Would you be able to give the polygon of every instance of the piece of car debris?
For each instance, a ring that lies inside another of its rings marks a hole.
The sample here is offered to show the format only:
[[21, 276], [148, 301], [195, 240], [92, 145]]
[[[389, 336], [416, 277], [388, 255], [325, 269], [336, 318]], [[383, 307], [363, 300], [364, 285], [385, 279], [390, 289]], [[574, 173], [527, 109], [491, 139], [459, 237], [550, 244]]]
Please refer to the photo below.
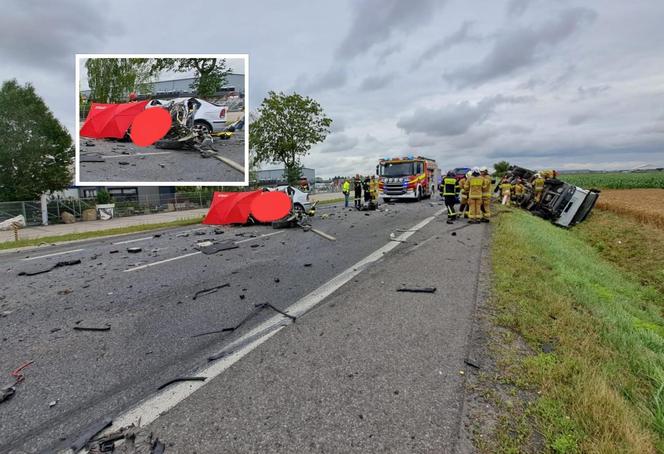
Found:
[[154, 234], [153, 237], [154, 238], [158, 238], [162, 236], [162, 234], [160, 233], [156, 233], [158, 234]]
[[48, 268], [43, 269], [39, 270], [29, 271], [22, 271], [17, 274], [20, 276], [31, 276], [46, 273], [51, 271], [56, 268], [75, 265], [81, 263], [80, 258], [75, 260], [63, 261], [58, 262], [54, 265]]
[[49, 408], [51, 408], [57, 405], [58, 401], [56, 400], [49, 402]]
[[203, 230], [197, 230], [193, 232], [195, 233], [193, 234], [201, 236], [203, 235], [206, 235], [206, 232]]
[[10, 385], [12, 386], [7, 386], [3, 388], [0, 388], [0, 403], [1, 403], [10, 399], [15, 395], [16, 390], [15, 385]]
[[105, 159], [100, 156], [81, 156], [79, 160], [79, 162], [86, 162], [90, 163], [99, 162], [106, 162]]
[[179, 377], [171, 380], [163, 384], [156, 389], [160, 390], [174, 383], [176, 383], [186, 381], [204, 381], [208, 378], [206, 377], [195, 376], [191, 377]]
[[111, 254], [119, 253], [119, 250], [112, 250], [108, 252]]
[[108, 325], [102, 326], [74, 326], [73, 329], [79, 331], [109, 331], [111, 330], [111, 326], [107, 324]]
[[230, 287], [230, 283], [225, 283], [225, 284], [197, 291], [194, 295], [192, 299], [195, 300], [199, 297], [202, 296], [210, 294], [215, 292], [222, 288]]
[[138, 247], [129, 247], [128, 249], [127, 247], [127, 252], [130, 253], [138, 253], [142, 251], [142, 248]]
[[307, 267], [311, 267], [312, 265], [312, 263], [306, 263], [302, 266]]
[[223, 234], [224, 232], [224, 230], [217, 228], [215, 228], [214, 231], [214, 233], [218, 235], [219, 234]]
[[217, 242], [209, 246], [200, 249], [200, 251], [207, 255], [214, 254], [218, 252], [233, 249], [239, 248], [239, 246], [234, 242], [230, 240], [225, 241]]
[[128, 165], [131, 163], [124, 161], [119, 161], [118, 164], [121, 165]]
[[424, 293], [433, 293], [436, 291], [436, 287], [429, 287], [415, 288], [403, 287], [396, 290], [399, 292], [403, 292]]
[[86, 447], [91, 440], [100, 432], [108, 427], [112, 424], [112, 418], [105, 418], [90, 425], [71, 443], [70, 448], [74, 453], [76, 453]]
[[471, 367], [476, 369], [480, 369], [480, 365], [475, 361], [469, 358], [466, 358], [464, 361], [465, 364]]

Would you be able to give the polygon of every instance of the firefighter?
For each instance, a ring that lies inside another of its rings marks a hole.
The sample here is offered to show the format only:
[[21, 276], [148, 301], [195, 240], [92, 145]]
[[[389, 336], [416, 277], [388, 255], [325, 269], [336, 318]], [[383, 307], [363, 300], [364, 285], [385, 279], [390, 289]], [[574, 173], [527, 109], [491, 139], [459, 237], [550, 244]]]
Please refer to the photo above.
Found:
[[469, 211], [469, 223], [479, 223], [481, 218], [481, 211], [482, 197], [486, 183], [486, 180], [481, 176], [478, 168], [473, 168], [470, 177], [466, 179], [464, 190], [467, 192]]
[[535, 201], [538, 205], [539, 204], [541, 200], [542, 195], [544, 188], [545, 179], [538, 173], [539, 174], [535, 174], [535, 179], [534, 177], [533, 185], [535, 196], [534, 195]]
[[448, 215], [447, 223], [451, 225], [458, 215], [455, 211], [454, 207], [456, 200], [456, 195], [458, 187], [458, 183], [455, 177], [455, 172], [449, 171], [446, 176], [443, 180], [441, 186], [441, 193], [443, 196]]
[[459, 189], [459, 195], [460, 205], [458, 215], [458, 217], [463, 217], [468, 218], [468, 194], [465, 188], [466, 181], [470, 176], [472, 172], [468, 172], [467, 174], [460, 179], [458, 183]]
[[357, 209], [361, 209], [362, 191], [362, 182], [359, 174], [357, 174], [354, 180], [354, 192], [355, 198], [354, 196], [355, 208]]
[[364, 195], [364, 202], [363, 207], [365, 206], [369, 206], [371, 200], [370, 185], [370, 177], [366, 176], [362, 183], [362, 188]]
[[519, 177], [515, 182], [514, 186], [514, 190], [513, 194], [515, 203], [520, 206], [523, 200], [523, 197], [525, 192], [525, 188], [523, 182]]
[[349, 205], [349, 201], [350, 183], [348, 179], [344, 179], [344, 181], [342, 185], [342, 192], [344, 195], [344, 199], [345, 207], [346, 209]]
[[507, 177], [503, 177], [500, 184], [500, 189], [502, 197], [502, 205], [506, 205], [509, 206], [510, 204], [512, 192], [512, 185]]
[[378, 193], [378, 181], [375, 176], [376, 175], [372, 175], [371, 178], [369, 187], [370, 189], [370, 202], [373, 208], [377, 207]]
[[491, 212], [490, 206], [491, 202], [491, 191], [492, 179], [488, 171], [487, 167], [484, 166], [480, 168], [480, 174], [485, 181], [485, 186], [483, 186], [482, 201], [482, 216], [481, 221], [486, 222], [490, 222]]

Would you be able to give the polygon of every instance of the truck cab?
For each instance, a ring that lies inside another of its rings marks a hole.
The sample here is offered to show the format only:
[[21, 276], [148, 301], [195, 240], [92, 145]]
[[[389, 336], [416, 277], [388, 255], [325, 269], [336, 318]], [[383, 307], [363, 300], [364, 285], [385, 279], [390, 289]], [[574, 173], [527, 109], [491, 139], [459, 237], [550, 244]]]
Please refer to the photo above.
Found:
[[403, 199], [420, 200], [424, 198], [430, 198], [434, 193], [440, 181], [440, 171], [435, 160], [423, 157], [416, 157], [411, 156], [407, 157], [384, 158], [380, 160], [376, 169], [379, 181], [379, 192], [386, 203], [394, 199]]

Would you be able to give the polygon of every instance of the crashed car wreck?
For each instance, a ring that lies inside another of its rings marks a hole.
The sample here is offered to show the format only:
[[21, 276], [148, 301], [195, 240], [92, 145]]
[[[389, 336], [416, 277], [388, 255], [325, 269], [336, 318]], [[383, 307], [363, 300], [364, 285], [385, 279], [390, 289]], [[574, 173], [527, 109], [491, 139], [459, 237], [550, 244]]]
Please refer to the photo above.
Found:
[[538, 204], [535, 199], [535, 193], [534, 182], [537, 172], [518, 166], [511, 166], [505, 176], [512, 185], [520, 181], [524, 188], [524, 192], [517, 204], [523, 208], [544, 219], [550, 220], [553, 224], [568, 228], [573, 226], [585, 220], [593, 208], [599, 196], [600, 191], [596, 189], [584, 189], [567, 183], [556, 178], [549, 178], [544, 181], [544, 187]]

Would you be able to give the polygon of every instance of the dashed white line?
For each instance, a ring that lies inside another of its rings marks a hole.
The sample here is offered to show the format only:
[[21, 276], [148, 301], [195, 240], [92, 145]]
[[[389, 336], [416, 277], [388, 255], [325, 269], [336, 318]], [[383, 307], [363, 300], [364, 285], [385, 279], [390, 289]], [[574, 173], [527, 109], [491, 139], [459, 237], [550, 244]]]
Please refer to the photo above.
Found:
[[65, 251], [54, 253], [38, 256], [25, 258], [23, 260], [25, 261], [36, 260], [36, 259], [52, 257], [71, 253], [79, 252], [84, 250], [86, 249], [80, 248], [82, 249], [77, 249]]
[[[184, 382], [175, 384], [164, 390], [148, 398], [126, 412], [114, 418], [113, 424], [103, 433], [110, 433], [133, 424], [146, 426], [218, 376], [232, 365], [280, 331], [285, 326], [276, 326], [288, 319], [282, 315], [277, 315], [260, 324], [228, 346], [239, 345], [261, 332], [266, 331], [266, 333], [236, 350], [232, 353], [212, 363], [193, 375], [208, 378], [202, 382]], [[296, 316], [300, 316], [305, 313], [365, 269], [370, 264], [382, 258], [385, 254], [403, 243], [391, 241], [386, 244], [329, 281], [311, 292], [285, 310], [290, 314]], [[444, 211], [441, 209], [399, 236], [398, 240], [405, 240], [424, 227]]]
[[153, 238], [153, 236], [148, 236], [150, 237], [146, 237], [129, 240], [111, 243], [114, 245], [118, 245], [131, 243], [135, 242], [148, 240]]

